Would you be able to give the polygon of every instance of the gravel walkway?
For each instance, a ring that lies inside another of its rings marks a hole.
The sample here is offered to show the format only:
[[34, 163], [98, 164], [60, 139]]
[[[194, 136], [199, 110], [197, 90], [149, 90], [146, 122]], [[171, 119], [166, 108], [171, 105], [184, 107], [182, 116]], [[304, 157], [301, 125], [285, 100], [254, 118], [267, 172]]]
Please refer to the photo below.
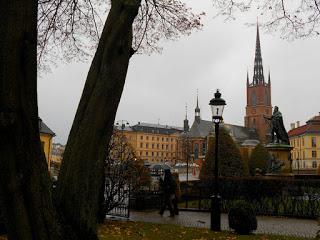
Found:
[[[311, 220], [288, 218], [267, 217], [263, 216], [258, 217], [258, 227], [255, 233], [261, 233], [283, 235], [302, 237], [309, 237], [307, 238], [315, 237], [317, 230], [320, 229], [318, 225], [316, 220]], [[198, 212], [180, 211], [180, 215], [176, 216], [173, 218], [169, 217], [168, 211], [165, 212], [164, 216], [160, 216], [157, 211], [130, 211], [130, 220], [134, 221], [151, 222], [155, 223], [174, 224], [190, 227], [197, 227], [210, 228], [210, 213], [206, 212]], [[223, 231], [224, 230], [230, 230], [228, 226], [228, 220], [226, 214], [222, 214], [221, 221]]]

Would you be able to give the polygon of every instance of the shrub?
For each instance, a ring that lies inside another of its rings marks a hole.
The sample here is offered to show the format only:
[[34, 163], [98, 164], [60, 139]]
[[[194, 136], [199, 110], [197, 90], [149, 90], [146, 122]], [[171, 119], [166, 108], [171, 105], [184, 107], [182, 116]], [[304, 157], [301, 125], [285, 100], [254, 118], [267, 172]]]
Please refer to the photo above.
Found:
[[243, 235], [244, 234], [248, 234], [252, 231], [257, 229], [257, 221], [255, 213], [251, 205], [248, 203], [242, 200], [238, 201], [235, 202], [235, 203], [231, 208], [228, 215], [229, 227], [234, 230], [239, 234]]
[[[219, 147], [218, 153], [219, 165], [219, 176], [227, 176], [231, 177], [236, 176], [243, 176], [243, 164], [242, 159], [239, 148], [237, 146], [230, 135], [222, 128], [220, 128], [219, 135], [219, 141], [218, 139]], [[200, 179], [205, 180], [209, 180], [213, 178], [213, 173], [215, 162], [215, 139], [212, 135], [210, 138], [209, 136], [208, 149], [205, 159], [200, 172]]]
[[264, 174], [265, 174], [267, 170], [268, 166], [268, 160], [270, 157], [269, 153], [268, 153], [267, 149], [260, 144], [258, 144], [253, 150], [250, 157], [248, 164], [251, 175], [256, 175], [257, 173], [256, 169], [259, 169], [263, 175]]

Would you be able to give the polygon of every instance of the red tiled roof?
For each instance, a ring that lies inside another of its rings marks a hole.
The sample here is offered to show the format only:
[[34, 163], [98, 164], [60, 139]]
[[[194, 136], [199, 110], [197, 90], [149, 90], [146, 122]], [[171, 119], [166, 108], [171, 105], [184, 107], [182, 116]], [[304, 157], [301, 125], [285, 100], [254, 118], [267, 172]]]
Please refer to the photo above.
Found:
[[297, 128], [295, 128], [289, 131], [288, 133], [289, 137], [297, 136], [300, 135], [304, 134], [307, 130], [308, 129], [308, 125], [304, 125], [302, 126], [301, 126]]
[[307, 124], [293, 129], [288, 132], [289, 137], [298, 136], [307, 133], [320, 133], [320, 112], [319, 115], [315, 116], [306, 122]]
[[310, 121], [319, 121], [320, 123], [320, 115], [316, 116], [312, 118], [310, 120], [309, 119], [307, 123]]

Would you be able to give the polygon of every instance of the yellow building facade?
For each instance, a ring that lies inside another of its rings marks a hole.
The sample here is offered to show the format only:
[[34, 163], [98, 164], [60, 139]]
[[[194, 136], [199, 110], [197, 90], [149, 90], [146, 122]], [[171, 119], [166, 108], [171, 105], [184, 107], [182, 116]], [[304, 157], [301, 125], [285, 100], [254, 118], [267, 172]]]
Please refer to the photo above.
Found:
[[123, 130], [119, 129], [125, 136], [127, 140], [134, 150], [137, 156], [141, 159], [150, 163], [162, 163], [167, 162], [175, 164], [177, 160], [177, 146], [179, 134], [182, 132], [182, 129], [178, 127], [173, 127], [166, 125], [143, 123], [139, 123], [130, 127], [125, 127]]
[[52, 145], [52, 140], [55, 135], [55, 134], [39, 117], [39, 126], [40, 138], [41, 144], [43, 148], [47, 162], [48, 168], [50, 170], [51, 159]]
[[290, 142], [290, 144], [293, 148], [292, 152], [291, 150], [292, 166], [293, 172], [299, 174], [316, 174], [318, 168], [320, 164], [320, 114], [307, 121], [305, 125], [301, 126], [293, 124], [291, 125], [291, 129], [288, 133]]

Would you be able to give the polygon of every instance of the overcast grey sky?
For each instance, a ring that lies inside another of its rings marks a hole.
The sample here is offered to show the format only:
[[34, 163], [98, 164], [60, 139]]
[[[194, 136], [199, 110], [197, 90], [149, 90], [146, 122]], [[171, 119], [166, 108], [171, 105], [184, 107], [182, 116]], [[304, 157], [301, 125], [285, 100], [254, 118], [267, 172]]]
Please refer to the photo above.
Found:
[[[117, 114], [116, 120], [124, 119], [129, 121], [131, 125], [141, 122], [157, 123], [160, 118], [160, 124], [182, 126], [185, 113], [185, 104], [188, 103], [188, 117], [191, 126], [194, 118], [194, 110], [196, 103], [196, 92], [199, 91], [199, 102], [202, 118], [209, 120], [211, 114], [208, 104], [216, 88], [221, 90], [222, 96], [227, 102], [225, 109], [224, 118], [227, 123], [244, 125], [244, 120], [246, 101], [246, 73], [248, 68], [250, 77], [252, 81], [256, 33], [256, 27], [247, 27], [244, 23], [256, 21], [257, 14], [248, 14], [238, 17], [236, 21], [226, 23], [221, 19], [213, 19], [213, 10], [210, 0], [188, 0], [196, 11], [204, 11], [208, 14], [203, 19], [204, 26], [203, 30], [173, 42], [165, 42], [162, 54], [154, 54], [150, 56], [142, 55], [133, 56], [131, 60], [124, 90]], [[277, 105], [282, 113], [288, 131], [290, 122], [300, 121], [303, 123], [320, 111], [319, 99], [320, 81], [320, 38], [307, 39], [290, 42], [280, 39], [279, 34], [267, 34], [260, 28], [260, 36], [265, 77], [266, 79], [269, 68], [271, 73], [272, 95], [272, 106]], [[39, 105], [40, 116], [43, 120], [56, 134], [54, 142], [66, 143], [67, 139], [91, 61], [84, 63], [59, 64], [52, 68], [52, 73], [43, 74], [38, 83]]]

